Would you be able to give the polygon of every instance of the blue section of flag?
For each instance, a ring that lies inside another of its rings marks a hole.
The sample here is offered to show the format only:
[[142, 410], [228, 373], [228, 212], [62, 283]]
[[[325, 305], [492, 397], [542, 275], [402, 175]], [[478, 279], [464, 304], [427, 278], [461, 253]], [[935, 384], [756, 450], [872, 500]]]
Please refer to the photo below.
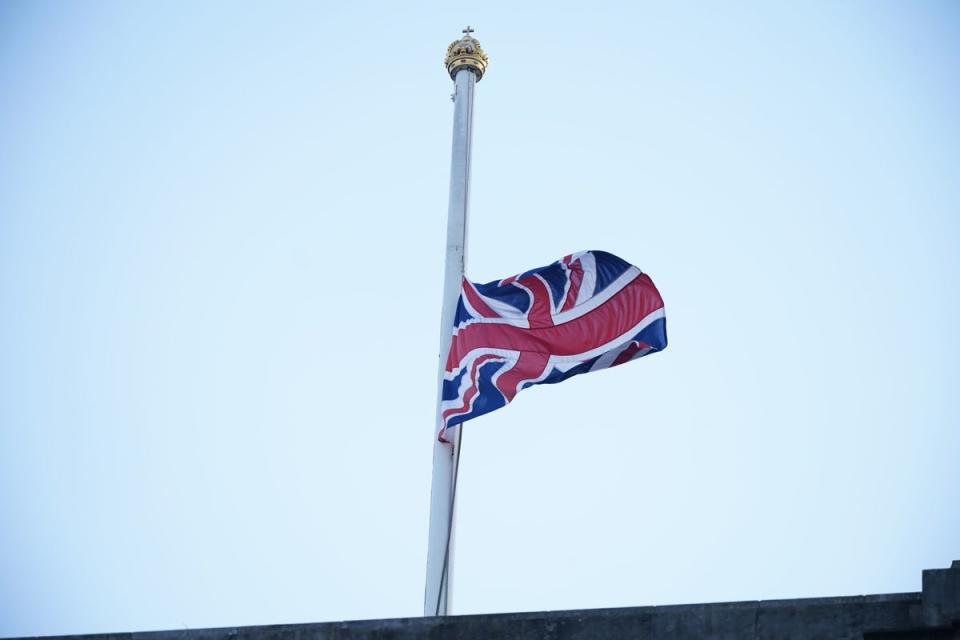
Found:
[[601, 251], [594, 251], [593, 254], [595, 258], [596, 265], [596, 287], [594, 293], [598, 294], [604, 290], [607, 286], [621, 276], [631, 265], [615, 255]]
[[536, 384], [553, 384], [561, 382], [576, 375], [588, 372], [599, 358], [592, 358], [566, 371], [562, 371], [556, 368], [543, 380], [535, 383], [531, 382], [525, 383], [523, 389]]
[[501, 285], [502, 280], [498, 280], [484, 284], [474, 284], [474, 287], [479, 291], [481, 295], [492, 298], [516, 308], [520, 313], [524, 313], [528, 310], [530, 302], [529, 297], [523, 290], [511, 284], [505, 285]]
[[458, 396], [458, 390], [464, 377], [467, 373], [467, 369], [462, 369], [452, 380], [444, 380], [442, 384], [441, 399], [444, 401], [455, 400]]
[[455, 326], [459, 326], [473, 317], [470, 314], [467, 310], [463, 301], [462, 296], [458, 301], [455, 315], [454, 324]]
[[665, 318], [660, 318], [642, 330], [634, 339], [640, 342], [650, 345], [654, 350], [663, 350], [667, 345], [666, 322]]
[[497, 390], [492, 381], [493, 376], [506, 364], [502, 361], [494, 361], [486, 363], [478, 368], [478, 382], [479, 392], [474, 399], [473, 410], [470, 414], [464, 414], [453, 417], [447, 423], [448, 428], [461, 423], [476, 415], [481, 415], [505, 406], [506, 401]]
[[567, 284], [567, 275], [560, 263], [555, 263], [538, 271], [538, 275], [544, 279], [548, 284], [551, 290], [553, 300], [555, 305], [558, 304], [562, 297]]

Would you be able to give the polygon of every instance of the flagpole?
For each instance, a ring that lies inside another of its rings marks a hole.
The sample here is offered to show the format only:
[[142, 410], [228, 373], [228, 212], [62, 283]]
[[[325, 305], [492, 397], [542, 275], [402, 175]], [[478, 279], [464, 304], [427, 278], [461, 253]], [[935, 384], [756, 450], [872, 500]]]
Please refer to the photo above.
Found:
[[443, 296], [442, 301], [436, 421], [431, 433], [433, 444], [433, 467], [424, 608], [424, 616], [447, 615], [450, 609], [456, 484], [461, 438], [459, 429], [452, 430], [449, 444], [438, 441], [437, 436], [442, 427], [441, 406], [443, 378], [455, 313], [465, 267], [465, 260], [472, 132], [474, 87], [484, 73], [488, 60], [478, 41], [471, 36], [472, 28], [463, 29], [464, 36], [449, 46], [445, 60], [446, 69], [455, 83], [454, 102], [454, 118]]

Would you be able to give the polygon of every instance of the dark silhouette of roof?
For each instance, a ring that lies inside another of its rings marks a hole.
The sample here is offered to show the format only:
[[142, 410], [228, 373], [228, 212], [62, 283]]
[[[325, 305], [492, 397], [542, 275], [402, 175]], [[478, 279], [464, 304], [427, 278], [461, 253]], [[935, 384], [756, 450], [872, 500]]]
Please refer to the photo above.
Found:
[[448, 640], [705, 640], [960, 640], [960, 561], [954, 561], [949, 569], [923, 571], [922, 592], [842, 597], [603, 609], [374, 620], [205, 629], [64, 636], [58, 638], [74, 640]]

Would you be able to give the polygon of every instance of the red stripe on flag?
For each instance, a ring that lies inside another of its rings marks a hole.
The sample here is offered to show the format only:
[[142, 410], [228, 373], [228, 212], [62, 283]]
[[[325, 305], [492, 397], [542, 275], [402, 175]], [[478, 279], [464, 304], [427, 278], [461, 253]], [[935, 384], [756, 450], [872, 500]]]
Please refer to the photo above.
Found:
[[655, 310], [663, 307], [663, 301], [649, 277], [641, 273], [602, 305], [578, 317], [556, 326], [533, 327], [529, 329], [498, 323], [476, 323], [462, 328], [452, 339], [446, 370], [450, 372], [457, 368], [461, 359], [474, 349], [500, 349], [560, 356], [581, 354], [608, 343], [623, 335], [634, 327], [645, 317]]
[[518, 391], [517, 386], [524, 381], [540, 378], [550, 358], [547, 354], [528, 352], [521, 352], [520, 357], [515, 365], [508, 371], [502, 374], [497, 380], [496, 386], [506, 398], [507, 402], [511, 401]]
[[648, 347], [650, 345], [643, 344], [636, 341], [632, 341], [631, 344], [618, 355], [610, 366], [614, 367], [629, 361], [640, 349]]
[[550, 293], [546, 284], [542, 279], [534, 275], [530, 275], [517, 282], [530, 290], [532, 296], [531, 305], [527, 313], [528, 324], [532, 328], [549, 327], [554, 325], [551, 311], [551, 300]]
[[462, 289], [471, 307], [479, 314], [483, 317], [490, 318], [498, 318], [500, 316], [490, 308], [475, 289], [472, 283], [464, 278], [463, 281]]

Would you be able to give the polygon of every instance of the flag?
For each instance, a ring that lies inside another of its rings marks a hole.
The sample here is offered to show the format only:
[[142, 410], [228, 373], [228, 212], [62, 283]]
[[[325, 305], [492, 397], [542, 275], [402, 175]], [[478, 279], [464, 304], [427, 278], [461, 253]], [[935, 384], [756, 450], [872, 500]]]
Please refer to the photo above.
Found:
[[567, 256], [547, 266], [481, 285], [464, 279], [456, 313], [442, 389], [440, 441], [446, 442], [446, 431], [464, 422], [504, 406], [521, 390], [533, 385], [557, 383], [579, 374], [612, 367], [665, 348], [667, 341], [663, 300], [651, 279], [636, 267], [614, 255], [600, 251], [586, 251]]

